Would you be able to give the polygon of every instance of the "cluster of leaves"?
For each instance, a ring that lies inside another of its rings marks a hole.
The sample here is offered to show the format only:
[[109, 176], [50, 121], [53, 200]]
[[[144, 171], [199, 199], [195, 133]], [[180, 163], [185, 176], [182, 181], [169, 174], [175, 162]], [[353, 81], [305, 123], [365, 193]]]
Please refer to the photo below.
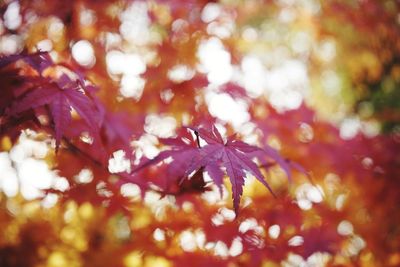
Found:
[[[39, 130], [43, 125], [41, 121], [50, 121], [50, 128], [54, 132], [56, 153], [59, 148], [62, 139], [64, 138], [69, 150], [74, 149], [79, 151], [81, 155], [89, 156], [92, 161], [98, 162], [95, 153], [100, 155], [99, 164], [105, 164], [104, 160], [107, 155], [108, 149], [117, 147], [112, 143], [116, 134], [112, 131], [121, 131], [126, 138], [123, 148], [129, 148], [129, 134], [124, 132], [124, 128], [114, 122], [111, 126], [105, 118], [105, 109], [94, 94], [94, 87], [86, 84], [81, 75], [75, 73], [76, 81], [66, 75], [66, 71], [60, 72], [47, 53], [38, 52], [30, 55], [26, 54], [7, 56], [0, 59], [0, 66], [4, 67], [17, 61], [21, 60], [32, 66], [38, 75], [27, 76], [20, 74], [15, 78], [20, 80], [17, 87], [10, 86], [6, 88], [13, 99], [2, 108], [3, 112], [2, 117], [4, 121], [3, 126], [5, 135], [12, 130], [11, 124], [16, 120], [27, 123], [36, 122]], [[190, 139], [182, 140], [180, 136], [174, 139], [161, 139], [164, 144], [173, 146], [172, 150], [163, 151], [155, 158], [144, 162], [133, 171], [131, 181], [135, 181], [135, 172], [150, 165], [158, 163], [170, 157], [174, 160], [168, 165], [167, 184], [171, 184], [171, 180], [177, 180], [179, 186], [192, 173], [204, 170], [210, 175], [214, 182], [218, 186], [222, 197], [222, 187], [224, 175], [221, 166], [225, 168], [231, 182], [235, 212], [239, 212], [239, 202], [243, 191], [244, 179], [247, 172], [252, 174], [272, 192], [272, 190], [266, 182], [257, 165], [251, 160], [254, 156], [267, 167], [272, 163], [265, 162], [267, 157], [279, 164], [285, 161], [271, 146], [266, 150], [245, 143], [230, 136], [225, 143], [217, 128], [213, 125], [211, 131], [203, 128], [192, 128], [197, 137], [197, 143]], [[91, 138], [89, 146], [97, 146], [87, 151], [73, 144], [73, 138], [84, 133], [88, 133]], [[76, 125], [72, 125], [72, 108], [76, 111], [80, 119]], [[207, 145], [203, 147], [195, 147], [199, 144], [199, 137], [206, 141]], [[60, 76], [55, 78], [44, 74], [51, 72], [50, 68]], [[48, 118], [40, 120], [40, 116], [45, 116]], [[74, 131], [66, 131], [73, 126]], [[100, 139], [102, 129], [104, 139]], [[145, 180], [140, 184], [146, 184]], [[107, 143], [111, 147], [106, 147]], [[289, 174], [289, 170], [285, 169]]]
[[[15, 197], [0, 196], [0, 226], [4, 233], [0, 240], [0, 266], [277, 266], [281, 265], [396, 266], [400, 263], [399, 173], [400, 167], [398, 135], [367, 137], [360, 134], [349, 140], [343, 140], [337, 127], [318, 120], [318, 115], [304, 104], [298, 109], [283, 113], [275, 110], [263, 96], [254, 99], [239, 83], [231, 82], [218, 86], [210, 84], [206, 73], [198, 70], [199, 60], [196, 55], [202, 41], [216, 37], [229, 52], [233, 65], [239, 65], [244, 52], [254, 49], [252, 53], [270, 51], [271, 32], [262, 35], [263, 27], [273, 22], [285, 43], [290, 23], [276, 23], [274, 19], [284, 7], [289, 15], [293, 8], [285, 1], [247, 1], [216, 4], [221, 16], [210, 21], [202, 18], [202, 10], [213, 1], [197, 0], [183, 1], [169, 0], [141, 1], [20, 1], [21, 27], [13, 30], [6, 29], [0, 34], [24, 36], [24, 52], [5, 56], [0, 59], [0, 136], [2, 153], [13, 153], [22, 129], [31, 129], [39, 133], [41, 140], [55, 140], [46, 162], [59, 176], [67, 178], [69, 187], [63, 191], [55, 187], [44, 190], [47, 195], [57, 194], [60, 203], [44, 210], [37, 201], [27, 202]], [[375, 10], [383, 6], [376, 1], [363, 1], [358, 4], [371, 13], [329, 1], [322, 4], [321, 12], [336, 21], [341, 32], [343, 22], [335, 18], [340, 15], [357, 25], [354, 31], [366, 32], [362, 36], [374, 36], [376, 24], [386, 25], [391, 40], [398, 38], [391, 11], [384, 16], [376, 16]], [[145, 71], [139, 75], [146, 81], [141, 96], [133, 99], [123, 97], [119, 89], [124, 74], [110, 73], [105, 55], [111, 51], [141, 53], [147, 58]], [[257, 138], [258, 146], [247, 144], [241, 135], [231, 135], [234, 131], [230, 124], [211, 115], [208, 109], [206, 95], [211, 90], [247, 104], [251, 133]], [[120, 13], [142, 4], [146, 5], [147, 31], [155, 38], [144, 45], [133, 45], [122, 37]], [[96, 59], [92, 66], [81, 66], [71, 55], [71, 47], [81, 39], [89, 41]], [[155, 115], [164, 120], [172, 117], [177, 126], [174, 135], [155, 134], [149, 127], [150, 117]], [[111, 173], [108, 167], [117, 150], [123, 150], [131, 170]], [[215, 26], [228, 25], [234, 19], [242, 31], [221, 38]], [[177, 66], [184, 66], [190, 75], [182, 80], [170, 79], [170, 71]], [[310, 24], [314, 19], [302, 5], [295, 26]], [[149, 156], [141, 150], [141, 143], [147, 142], [161, 151], [156, 157]], [[36, 44], [43, 40], [51, 40], [52, 52], [37, 52]], [[126, 187], [135, 188], [138, 194], [129, 197], [122, 193]], [[82, 171], [89, 171], [92, 181], [84, 181], [79, 177]], [[227, 190], [232, 191], [233, 209], [229, 209], [231, 201], [227, 200]], [[321, 37], [333, 35], [313, 25], [321, 31]], [[225, 129], [229, 137], [224, 138], [218, 129]], [[52, 28], [58, 28], [57, 35], [49, 34]], [[313, 184], [303, 173], [311, 173]], [[282, 42], [275, 47], [282, 52]], [[374, 27], [362, 27], [368, 22]], [[258, 186], [260, 181], [268, 190]], [[306, 53], [298, 55], [304, 60]], [[378, 74], [376, 82], [382, 82]]]
[[[73, 107], [85, 122], [87, 130], [93, 135], [98, 135], [99, 129], [100, 115], [98, 110], [96, 110], [95, 104], [88, 96], [89, 92], [83, 80], [73, 80], [64, 73], [57, 79], [53, 79], [49, 77], [45, 77], [44, 73], [49, 67], [54, 65], [48, 54], [40, 52], [32, 55], [14, 55], [2, 58], [0, 64], [4, 67], [13, 62], [21, 59], [29, 64], [38, 72], [39, 76], [19, 76], [22, 89], [18, 90], [12, 87], [6, 88], [6, 90], [12, 90], [12, 92], [7, 94], [16, 97], [6, 104], [12, 104], [7, 111], [7, 107], [1, 109], [6, 110], [4, 115], [8, 115], [5, 119], [6, 121], [19, 120], [28, 120], [22, 115], [28, 111], [34, 110], [36, 114], [40, 114], [39, 109], [48, 108], [53, 129], [55, 133], [56, 149], [58, 149], [61, 140], [66, 134], [66, 129], [70, 126], [72, 118], [71, 113]], [[7, 122], [2, 127], [8, 127]], [[35, 115], [37, 119], [41, 115]]]
[[[395, 233], [398, 229], [399, 218], [396, 212], [400, 198], [397, 188], [399, 166], [397, 153], [400, 143], [384, 136], [369, 138], [361, 136], [344, 142], [335, 127], [313, 120], [315, 114], [303, 106], [302, 109], [282, 114], [277, 113], [271, 108], [268, 116], [270, 136], [279, 135], [285, 153], [296, 159], [317, 177], [325, 196], [324, 203], [316, 203], [311, 210], [302, 210], [288, 193], [286, 185], [276, 186], [278, 197], [274, 199], [256, 186], [252, 186], [251, 203], [243, 208], [238, 219], [234, 220], [221, 205], [207, 204], [199, 194], [182, 193], [173, 186], [169, 188], [182, 208], [177, 209], [168, 204], [153, 214], [148, 203], [139, 201], [129, 203], [131, 219], [130, 236], [124, 236], [122, 243], [114, 240], [124, 222], [124, 217], [114, 216], [115, 224], [109, 223], [107, 215], [109, 208], [96, 209], [86, 202], [78, 206], [70, 202], [63, 209], [52, 209], [52, 215], [36, 207], [35, 212], [41, 219], [35, 224], [24, 224], [24, 217], [29, 215], [21, 214], [17, 221], [9, 215], [8, 221], [22, 224], [21, 242], [37, 247], [64, 244], [74, 248], [74, 253], [64, 255], [67, 262], [82, 262], [87, 266], [101, 260], [101, 264], [126, 265], [126, 259], [135, 258], [139, 265], [156, 266], [149, 263], [154, 261], [164, 266], [165, 260], [173, 262], [173, 266], [187, 266], [195, 258], [198, 266], [228, 266], [233, 263], [248, 266], [259, 266], [264, 263], [283, 262], [291, 253], [300, 255], [306, 259], [312, 255], [324, 255], [329, 264], [351, 266], [360, 263], [367, 264], [395, 266], [399, 243]], [[222, 258], [205, 249], [205, 244], [199, 244], [199, 250], [182, 252], [179, 248], [179, 235], [189, 232], [195, 234], [204, 234], [207, 243], [219, 243], [231, 247], [239, 239], [243, 247], [241, 255]], [[180, 163], [189, 168], [190, 163], [179, 156], [186, 153], [195, 153], [197, 142], [190, 134], [186, 136], [192, 140], [192, 147], [175, 139], [164, 140], [176, 150], [164, 151], [162, 155], [182, 159]], [[49, 237], [31, 236], [45, 227], [49, 227], [47, 220], [54, 216], [62, 219], [61, 214], [72, 212], [76, 218], [70, 221], [53, 220]], [[306, 123], [313, 128], [315, 138], [310, 142], [306, 142], [297, 136], [302, 133], [297, 121]], [[343, 221], [351, 222], [354, 228], [351, 234], [343, 236], [337, 232], [338, 225]], [[273, 225], [279, 225], [282, 234], [276, 239], [269, 236], [262, 229], [267, 229]], [[176, 172], [171, 164], [166, 166], [158, 175], [169, 175]], [[366, 246], [358, 256], [351, 256], [359, 241]], [[298, 234], [302, 237], [303, 245], [292, 245], [290, 240]], [[20, 244], [6, 248], [14, 256], [21, 249]], [[148, 237], [160, 231], [166, 236], [160, 241]], [[75, 233], [71, 237], [57, 234], [58, 229]], [[139, 172], [152, 169], [143, 166], [153, 163], [145, 160]], [[44, 256], [32, 252], [31, 258], [45, 260]], [[81, 232], [86, 233], [76, 241], [73, 237]], [[197, 183], [199, 191], [203, 191], [204, 184]], [[253, 220], [257, 225], [243, 227]], [[84, 242], [85, 249], [81, 251], [80, 242]], [[339, 204], [342, 198], [349, 199], [343, 204]], [[162, 207], [166, 202], [157, 200]], [[47, 255], [58, 253], [50, 250]], [[319, 158], [311, 162], [310, 157]], [[185, 167], [179, 171], [184, 174]], [[98, 257], [104, 253], [106, 258]], [[336, 172], [327, 174], [327, 170]], [[8, 226], [6, 232], [12, 231]], [[343, 258], [347, 252], [349, 257]], [[196, 174], [191, 178], [196, 179]]]

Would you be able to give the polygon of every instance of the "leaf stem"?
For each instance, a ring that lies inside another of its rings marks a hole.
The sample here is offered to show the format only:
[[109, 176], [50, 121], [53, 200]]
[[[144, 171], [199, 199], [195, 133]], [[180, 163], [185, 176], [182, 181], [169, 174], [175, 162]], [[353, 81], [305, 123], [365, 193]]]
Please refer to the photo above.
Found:
[[196, 131], [194, 131], [195, 136], [196, 134], [196, 139], [198, 147], [199, 148], [201, 148], [199, 137], [199, 133]]

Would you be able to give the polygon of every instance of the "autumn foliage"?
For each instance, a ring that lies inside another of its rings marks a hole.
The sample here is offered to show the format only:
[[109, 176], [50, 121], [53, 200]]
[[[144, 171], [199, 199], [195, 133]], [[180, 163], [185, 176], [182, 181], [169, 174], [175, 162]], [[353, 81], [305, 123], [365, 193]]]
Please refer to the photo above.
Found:
[[1, 2], [0, 53], [0, 224], [0, 267], [47, 266], [51, 267], [82, 266], [400, 266], [400, 261], [400, 112], [400, 46], [399, 5], [397, 1], [215, 1], [190, 0], [112, 1], [22, 1]]

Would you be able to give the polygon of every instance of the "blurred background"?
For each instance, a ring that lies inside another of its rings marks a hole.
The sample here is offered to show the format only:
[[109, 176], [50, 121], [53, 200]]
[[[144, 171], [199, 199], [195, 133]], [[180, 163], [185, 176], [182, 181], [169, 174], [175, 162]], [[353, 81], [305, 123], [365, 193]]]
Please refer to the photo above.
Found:
[[[122, 150], [115, 150], [108, 162], [109, 173], [100, 172], [89, 162], [83, 162], [71, 155], [54, 155], [51, 138], [31, 129], [24, 129], [16, 141], [1, 135], [0, 155], [0, 266], [47, 266], [51, 267], [90, 266], [321, 266], [400, 266], [400, 32], [400, 2], [395, 0], [225, 0], [217, 1], [195, 0], [104, 1], [88, 0], [54, 1], [34, 0], [4, 1], [0, 5], [0, 55], [47, 51], [55, 62], [62, 63], [81, 73], [98, 88], [96, 94], [108, 109], [125, 115], [126, 126], [133, 130], [130, 140], [136, 156], [154, 157], [162, 149], [157, 138], [174, 136], [181, 125], [204, 123], [210, 116], [224, 134], [236, 132], [248, 143], [269, 145], [279, 150], [282, 155], [300, 164], [312, 176], [311, 180], [299, 172], [293, 172], [293, 183], [288, 183], [282, 169], [272, 167], [268, 173], [268, 181], [279, 196], [275, 199], [248, 176], [241, 205], [242, 211], [236, 220], [231, 206], [230, 185], [226, 184], [222, 199], [213, 185], [208, 191], [164, 196], [154, 191], [144, 192], [138, 184], [111, 182], [119, 179], [114, 174], [131, 169], [129, 158]], [[115, 187], [104, 187], [110, 181]]]

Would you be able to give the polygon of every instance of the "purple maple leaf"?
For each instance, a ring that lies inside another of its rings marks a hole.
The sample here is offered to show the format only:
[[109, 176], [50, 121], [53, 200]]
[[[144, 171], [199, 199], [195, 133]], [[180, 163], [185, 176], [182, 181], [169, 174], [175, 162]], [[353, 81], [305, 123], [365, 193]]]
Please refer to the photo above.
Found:
[[61, 139], [70, 123], [72, 119], [71, 114], [72, 107], [85, 122], [88, 127], [88, 131], [97, 136], [99, 129], [100, 116], [91, 98], [88, 97], [79, 87], [77, 83], [71, 80], [64, 74], [57, 82], [45, 82], [30, 91], [21, 97], [21, 99], [12, 106], [9, 112], [10, 115], [15, 116], [25, 111], [43, 106], [48, 106], [50, 111], [51, 116], [55, 133], [56, 145], [56, 150], [59, 147]]
[[41, 51], [34, 53], [30, 54], [24, 53], [14, 55], [4, 56], [0, 57], [0, 68], [2, 68], [19, 60], [23, 60], [33, 68], [41, 75], [44, 70], [54, 64], [48, 52], [42, 52]]
[[[233, 206], [237, 215], [239, 210], [240, 199], [243, 193], [243, 187], [245, 182], [245, 178], [248, 173], [252, 175], [259, 181], [275, 196], [271, 188], [265, 180], [260, 168], [253, 160], [256, 158], [262, 163], [267, 162], [263, 167], [271, 166], [267, 159], [271, 160], [281, 166], [290, 178], [290, 169], [291, 165], [274, 150], [268, 146], [266, 150], [235, 139], [235, 135], [228, 137], [226, 143], [216, 127], [213, 125], [209, 131], [204, 128], [190, 128], [195, 134], [198, 140], [194, 140], [192, 136], [186, 131], [182, 138], [174, 138], [160, 139], [163, 144], [171, 146], [170, 150], [163, 151], [159, 155], [152, 159], [145, 159], [131, 173], [137, 172], [151, 165], [157, 164], [169, 158], [173, 160], [168, 164], [166, 175], [168, 181], [178, 181], [181, 185], [192, 174], [202, 170], [206, 171], [214, 182], [218, 187], [222, 196], [222, 187], [224, 174], [226, 173], [232, 185], [232, 190]], [[199, 144], [199, 137], [203, 139], [207, 144], [201, 148]]]
[[[235, 213], [238, 214], [239, 210], [240, 199], [242, 195], [245, 178], [248, 173], [252, 175], [259, 181], [275, 196], [270, 186], [265, 180], [264, 176], [261, 172], [260, 167], [252, 160], [257, 158], [264, 168], [272, 166], [271, 161], [279, 165], [285, 172], [290, 180], [290, 169], [294, 168], [300, 171], [305, 172], [300, 165], [293, 164], [281, 157], [278, 152], [270, 147], [262, 148], [248, 144], [242, 141], [235, 139], [235, 135], [229, 136], [225, 142], [217, 128], [213, 125], [209, 131], [204, 128], [191, 128], [197, 137], [196, 141], [186, 131], [186, 136], [182, 138], [175, 138], [161, 139], [162, 143], [171, 146], [170, 150], [163, 151], [159, 155], [152, 159], [146, 159], [134, 169], [132, 173], [137, 172], [151, 165], [157, 164], [169, 158], [173, 159], [167, 166], [167, 180], [178, 180], [181, 185], [191, 174], [196, 173], [200, 170], [206, 171], [217, 186], [222, 194], [222, 187], [224, 174], [224, 170], [229, 178], [232, 186], [232, 196]], [[203, 139], [206, 143], [204, 147], [199, 147], [199, 137]]]
[[260, 148], [248, 144], [239, 140], [235, 140], [233, 136], [229, 137], [225, 143], [217, 128], [213, 126], [211, 132], [203, 128], [193, 129], [203, 139], [207, 142], [207, 145], [200, 149], [200, 156], [193, 160], [186, 172], [186, 174], [190, 173], [204, 166], [210, 176], [217, 185], [221, 185], [221, 170], [217, 171], [217, 166], [224, 167], [232, 186], [232, 195], [235, 212], [238, 214], [239, 208], [240, 198], [243, 192], [244, 180], [247, 172], [253, 175], [274, 195], [273, 191], [265, 180], [257, 165], [252, 159], [257, 156], [262, 156], [266, 152]]

